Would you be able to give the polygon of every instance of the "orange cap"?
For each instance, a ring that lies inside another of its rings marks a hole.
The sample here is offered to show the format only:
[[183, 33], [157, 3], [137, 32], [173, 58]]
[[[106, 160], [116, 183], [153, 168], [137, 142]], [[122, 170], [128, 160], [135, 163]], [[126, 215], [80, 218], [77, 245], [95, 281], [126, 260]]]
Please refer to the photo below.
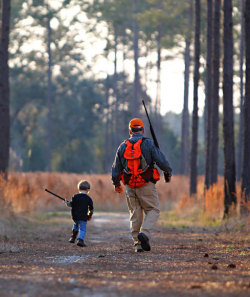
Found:
[[138, 118], [136, 118], [132, 119], [129, 123], [129, 128], [132, 129], [132, 128], [135, 129], [140, 129], [144, 127], [143, 121], [142, 120]]

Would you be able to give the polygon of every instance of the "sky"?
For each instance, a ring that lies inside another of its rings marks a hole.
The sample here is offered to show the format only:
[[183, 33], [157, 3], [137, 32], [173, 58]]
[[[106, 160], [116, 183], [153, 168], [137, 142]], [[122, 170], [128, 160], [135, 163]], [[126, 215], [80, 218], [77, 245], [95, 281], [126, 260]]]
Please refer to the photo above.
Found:
[[[175, 59], [162, 62], [161, 67], [161, 114], [163, 115], [167, 112], [171, 111], [177, 113], [181, 113], [183, 108], [184, 86], [184, 60], [180, 58], [175, 58]], [[94, 56], [100, 56], [96, 63], [94, 64], [92, 69], [96, 74], [98, 76], [104, 78], [108, 74], [112, 75], [114, 70], [113, 62], [114, 58], [113, 54], [110, 54], [108, 64], [107, 60], [102, 58], [101, 54], [106, 43], [99, 42], [95, 45], [90, 45], [86, 47], [88, 59], [90, 64]], [[156, 96], [156, 85], [155, 81], [156, 75], [156, 67], [150, 71], [150, 82], [147, 83], [147, 92], [151, 97], [153, 101]], [[192, 74], [190, 71], [189, 100], [189, 111], [192, 112], [193, 106], [193, 85]], [[203, 88], [199, 86], [198, 96], [199, 94], [199, 109], [201, 114], [203, 111], [205, 96]], [[125, 60], [125, 68], [130, 74], [131, 81], [133, 80], [134, 70], [134, 62], [131, 60]], [[117, 65], [118, 71], [122, 71], [121, 58], [122, 60], [122, 53], [118, 53], [118, 61]], [[143, 72], [143, 66], [145, 63], [142, 58], [139, 62], [140, 68]]]
[[[167, 112], [172, 111], [176, 113], [181, 113], [183, 108], [184, 88], [184, 59], [177, 58], [172, 60], [166, 61], [162, 63], [161, 74], [161, 114], [163, 115]], [[192, 73], [190, 73], [189, 94], [189, 111], [191, 112], [193, 108], [193, 86]], [[199, 108], [201, 112], [203, 109], [205, 96], [202, 88], [200, 86], [199, 91]], [[155, 88], [156, 88], [155, 84], [151, 87], [152, 89], [151, 95], [153, 99], [156, 93]]]

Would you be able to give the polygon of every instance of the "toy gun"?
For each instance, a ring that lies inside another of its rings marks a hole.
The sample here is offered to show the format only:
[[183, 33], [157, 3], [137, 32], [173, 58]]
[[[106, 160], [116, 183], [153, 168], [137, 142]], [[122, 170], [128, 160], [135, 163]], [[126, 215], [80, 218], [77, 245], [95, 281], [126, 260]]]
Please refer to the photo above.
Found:
[[[150, 120], [146, 106], [144, 100], [142, 100], [143, 105], [145, 110], [148, 121], [149, 122], [150, 130], [155, 146], [159, 149], [160, 148], [152, 125]], [[171, 174], [170, 176], [167, 172], [163, 172], [164, 179], [166, 183], [170, 181], [170, 180]]]
[[[45, 189], [45, 191], [64, 201], [65, 203], [69, 203], [70, 202], [66, 199], [62, 197], [47, 189]], [[87, 216], [87, 220], [90, 221], [92, 217], [93, 213], [91, 210], [90, 212]]]
[[53, 195], [62, 200], [66, 203], [69, 202], [68, 200], [62, 197], [47, 189], [45, 189], [45, 191]]

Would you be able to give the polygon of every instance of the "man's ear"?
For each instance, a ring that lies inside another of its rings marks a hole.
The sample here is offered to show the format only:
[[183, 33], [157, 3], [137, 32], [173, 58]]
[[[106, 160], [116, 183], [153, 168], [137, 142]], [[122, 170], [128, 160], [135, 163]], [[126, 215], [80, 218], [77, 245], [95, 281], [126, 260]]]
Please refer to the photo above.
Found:
[[130, 128], [129, 131], [129, 135], [132, 135], [132, 132]]

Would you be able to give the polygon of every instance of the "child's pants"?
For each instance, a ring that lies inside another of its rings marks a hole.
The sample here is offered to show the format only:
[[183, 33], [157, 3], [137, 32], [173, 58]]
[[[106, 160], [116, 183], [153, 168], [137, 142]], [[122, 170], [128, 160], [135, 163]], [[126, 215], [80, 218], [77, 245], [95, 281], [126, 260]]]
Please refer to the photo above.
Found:
[[80, 221], [74, 221], [73, 230], [77, 232], [78, 232], [80, 228], [80, 231], [78, 237], [80, 239], [84, 240], [84, 239], [86, 232], [87, 221], [83, 221], [79, 220]]

